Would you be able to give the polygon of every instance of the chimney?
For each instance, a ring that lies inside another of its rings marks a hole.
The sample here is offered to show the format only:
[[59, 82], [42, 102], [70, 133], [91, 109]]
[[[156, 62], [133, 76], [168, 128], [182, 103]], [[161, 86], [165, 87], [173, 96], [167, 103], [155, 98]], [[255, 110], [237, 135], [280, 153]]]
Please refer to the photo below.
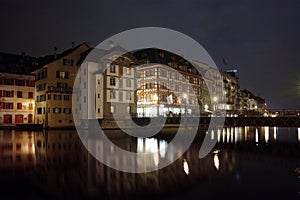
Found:
[[57, 47], [54, 47], [54, 57], [56, 60], [57, 56]]
[[114, 45], [113, 41], [110, 40], [108, 43], [108, 45], [110, 49], [114, 47]]

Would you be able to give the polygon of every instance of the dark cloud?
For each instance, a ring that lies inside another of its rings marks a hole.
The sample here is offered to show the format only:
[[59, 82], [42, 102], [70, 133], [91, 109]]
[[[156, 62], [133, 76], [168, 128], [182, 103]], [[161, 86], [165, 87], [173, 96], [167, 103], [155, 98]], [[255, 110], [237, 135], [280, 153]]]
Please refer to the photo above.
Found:
[[238, 72], [242, 88], [246, 88], [266, 98], [270, 106], [277, 108], [289, 107], [300, 108], [299, 95], [293, 95], [289, 93], [296, 93], [299, 88], [296, 83], [300, 81], [299, 73], [300, 53], [299, 47], [300, 43], [300, 11], [300, 1], [212, 1], [208, 0], [204, 1], [143, 0], [109, 1], [60, 1], [56, 0], [48, 1], [37, 1], [29, 0], [25, 1], [9, 0], [3, 0], [0, 10], [1, 36], [0, 51], [20, 54], [23, 50], [28, 54], [37, 56], [52, 53], [55, 45], [60, 51], [70, 47], [73, 40], [79, 43], [83, 41], [91, 42], [92, 45], [96, 45], [108, 37], [122, 31], [136, 27], [155, 26], [169, 28], [185, 33], [203, 45], [218, 65], [222, 68], [222, 58], [226, 57], [231, 65], [239, 70]]

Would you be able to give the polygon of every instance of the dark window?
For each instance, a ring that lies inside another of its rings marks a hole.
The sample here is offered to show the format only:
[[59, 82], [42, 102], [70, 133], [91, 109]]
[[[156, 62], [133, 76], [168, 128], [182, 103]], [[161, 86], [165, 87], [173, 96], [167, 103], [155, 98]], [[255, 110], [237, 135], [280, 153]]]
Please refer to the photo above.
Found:
[[19, 80], [17, 78], [15, 84], [18, 86], [25, 86], [25, 80]]
[[22, 98], [22, 91], [17, 91], [17, 96], [18, 98]]
[[115, 86], [116, 84], [115, 78], [111, 77], [110, 80], [110, 84], [111, 86]]
[[74, 62], [73, 59], [63, 59], [63, 65], [66, 66], [74, 66]]
[[116, 72], [116, 68], [115, 65], [110, 65], [110, 73], [115, 73]]
[[69, 100], [70, 98], [70, 96], [68, 95], [64, 95], [64, 100]]
[[40, 107], [38, 108], [37, 109], [37, 114], [42, 114], [42, 108]]
[[28, 92], [28, 98], [33, 98], [33, 92]]
[[22, 109], [22, 103], [17, 103], [17, 109]]

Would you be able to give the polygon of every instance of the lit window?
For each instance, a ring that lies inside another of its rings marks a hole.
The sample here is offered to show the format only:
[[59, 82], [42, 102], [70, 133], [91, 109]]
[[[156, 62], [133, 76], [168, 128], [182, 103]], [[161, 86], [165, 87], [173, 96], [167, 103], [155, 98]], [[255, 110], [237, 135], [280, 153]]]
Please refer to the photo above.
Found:
[[70, 77], [68, 75], [70, 74], [68, 72], [60, 71], [56, 71], [56, 78], [64, 79], [68, 79]]
[[115, 107], [114, 106], [110, 106], [110, 112], [113, 113], [115, 112]]
[[126, 75], [131, 75], [131, 69], [128, 67], [125, 68]]

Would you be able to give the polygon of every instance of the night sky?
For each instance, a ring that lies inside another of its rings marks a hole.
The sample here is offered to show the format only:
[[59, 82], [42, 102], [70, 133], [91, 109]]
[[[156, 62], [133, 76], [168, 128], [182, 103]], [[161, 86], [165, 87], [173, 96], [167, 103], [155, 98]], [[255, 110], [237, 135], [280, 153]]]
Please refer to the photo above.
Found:
[[[181, 32], [191, 37], [201, 44], [209, 53], [220, 69], [238, 68], [241, 88], [247, 88], [257, 95], [266, 98], [269, 108], [300, 108], [300, 21], [300, 1], [229, 1], [214, 1], [208, 0], [204, 1], [146, 0], [102, 1], [98, 0], [92, 1], [60, 1], [56, 0], [46, 1], [28, 0], [24, 1], [14, 0], [2, 0], [0, 10], [1, 33], [0, 42], [0, 52], [20, 54], [25, 51], [27, 55], [40, 56], [53, 53], [56, 46], [59, 52], [71, 47], [72, 40], [76, 43], [88, 42], [94, 46], [113, 35], [131, 28], [152, 26], [173, 29]], [[224, 56], [231, 67], [224, 67], [222, 61]]]

